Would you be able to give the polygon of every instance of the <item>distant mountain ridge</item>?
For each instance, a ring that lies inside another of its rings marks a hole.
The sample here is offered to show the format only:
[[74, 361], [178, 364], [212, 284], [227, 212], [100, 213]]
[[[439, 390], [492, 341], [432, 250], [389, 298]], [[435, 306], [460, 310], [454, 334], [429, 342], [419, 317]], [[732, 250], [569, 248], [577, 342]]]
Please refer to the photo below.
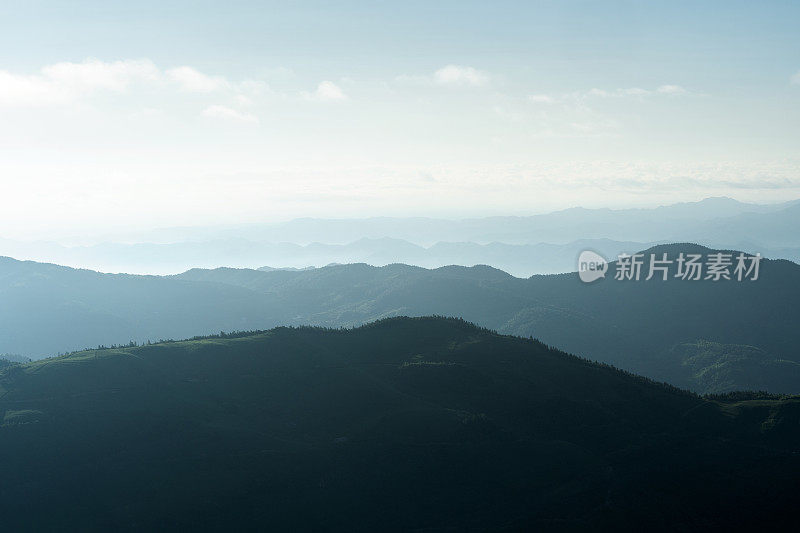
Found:
[[800, 203], [795, 201], [772, 205], [747, 204], [726, 198], [711, 198], [698, 202], [678, 204], [650, 209], [594, 209], [574, 208], [542, 215], [451, 220], [430, 218], [300, 219], [283, 223], [242, 225], [223, 227], [169, 229], [115, 237], [117, 241], [69, 247], [53, 243], [26, 243], [0, 239], [0, 255], [116, 272], [174, 274], [193, 267], [212, 268], [222, 266], [257, 268], [263, 266], [300, 268], [330, 264], [362, 262], [379, 266], [400, 262], [430, 268], [454, 264], [465, 265], [490, 264], [523, 278], [535, 274], [568, 272], [574, 268], [576, 256], [586, 247], [611, 256], [669, 242], [695, 242], [714, 248], [738, 249], [768, 257], [800, 261], [800, 237], [794, 228], [800, 227]]
[[[363, 219], [325, 219], [303, 218], [280, 223], [235, 225], [230, 227], [182, 228], [167, 228], [131, 234], [124, 238], [128, 241], [165, 243], [211, 239], [242, 238], [256, 242], [277, 242], [346, 244], [362, 238], [391, 238], [405, 240], [418, 245], [429, 246], [439, 242], [460, 242], [469, 241], [478, 243], [501, 242], [512, 244], [564, 243], [585, 238], [602, 238], [648, 242], [659, 240], [692, 239], [691, 235], [676, 236], [668, 233], [677, 229], [663, 223], [684, 220], [704, 221], [720, 218], [729, 218], [748, 213], [765, 214], [782, 211], [800, 205], [800, 199], [776, 204], [761, 204], [743, 203], [723, 196], [694, 202], [687, 202], [652, 208], [637, 208], [619, 209], [575, 207], [549, 213], [523, 216], [493, 216], [455, 220], [424, 217], [374, 217]], [[636, 226], [643, 222], [650, 226], [660, 222], [663, 237], [625, 238], [599, 233], [597, 229], [606, 229], [610, 226], [626, 232], [641, 232], [641, 227]], [[534, 237], [530, 234], [532, 230], [541, 231], [543, 235]], [[576, 232], [565, 237], [566, 230]], [[582, 226], [585, 222], [594, 226]]]

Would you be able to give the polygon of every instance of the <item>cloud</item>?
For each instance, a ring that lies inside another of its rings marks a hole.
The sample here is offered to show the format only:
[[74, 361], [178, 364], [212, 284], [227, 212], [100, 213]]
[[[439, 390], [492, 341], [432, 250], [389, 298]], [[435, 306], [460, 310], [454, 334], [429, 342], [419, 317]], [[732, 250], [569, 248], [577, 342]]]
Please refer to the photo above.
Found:
[[527, 98], [529, 102], [537, 104], [570, 103], [575, 103], [584, 101], [590, 98], [614, 98], [637, 97], [660, 96], [680, 96], [693, 94], [679, 85], [662, 85], [654, 89], [646, 89], [638, 87], [622, 88], [611, 90], [593, 88], [587, 91], [575, 91], [558, 95], [538, 94], [529, 95]]
[[451, 64], [437, 70], [434, 74], [433, 78], [435, 83], [441, 85], [463, 85], [478, 86], [485, 85], [490, 80], [487, 74], [472, 67], [455, 65]]
[[414, 75], [403, 74], [395, 76], [394, 81], [398, 83], [404, 84], [417, 85], [429, 85], [433, 83], [432, 77], [428, 76], [420, 75]]
[[584, 93], [578, 93], [579, 96], [589, 96], [609, 98], [617, 97], [636, 96], [646, 96], [659, 94], [664, 95], [686, 95], [689, 91], [678, 85], [661, 85], [655, 89], [650, 90], [637, 87], [616, 89], [611, 91], [594, 88]]
[[223, 92], [232, 93], [236, 99], [255, 97], [268, 93], [269, 87], [264, 81], [248, 79], [232, 82], [223, 77], [207, 75], [190, 66], [182, 66], [162, 70], [148, 59], [124, 60], [106, 62], [95, 59], [87, 59], [82, 62], [62, 62], [44, 66], [36, 74], [22, 74], [0, 70], [0, 107], [35, 107], [70, 104], [99, 92], [118, 93], [129, 93], [131, 88], [144, 86], [161, 91], [176, 91], [207, 94]]
[[395, 77], [394, 81], [399, 83], [426, 86], [436, 85], [441, 86], [481, 86], [485, 85], [491, 80], [487, 73], [468, 66], [463, 66], [450, 64], [443, 67], [428, 75], [413, 75], [403, 74]]
[[678, 85], [662, 85], [657, 88], [656, 92], [663, 94], [676, 95], [680, 95], [687, 94], [688, 91], [682, 87]]
[[210, 93], [222, 91], [234, 91], [240, 93], [247, 93], [253, 95], [258, 95], [266, 93], [270, 88], [265, 82], [258, 80], [247, 79], [234, 83], [221, 76], [210, 76], [190, 66], [182, 66], [180, 67], [172, 68], [165, 71], [165, 76], [170, 80], [175, 83], [184, 91], [194, 93]]
[[556, 102], [555, 98], [549, 95], [543, 94], [534, 94], [528, 96], [528, 101], [539, 104], [552, 104]]
[[253, 105], [253, 101], [251, 98], [247, 96], [242, 94], [238, 94], [235, 98], [236, 102], [241, 106], [249, 106]]
[[492, 109], [496, 115], [502, 118], [511, 122], [521, 122], [525, 119], [525, 115], [521, 113], [516, 112], [505, 107], [498, 105], [494, 105]]
[[330, 81], [325, 80], [325, 81], [320, 82], [316, 90], [312, 93], [304, 92], [303, 97], [309, 100], [322, 101], [339, 101], [346, 100], [347, 98], [346, 94], [342, 91], [340, 87]]
[[9, 106], [43, 106], [73, 102], [79, 98], [98, 91], [125, 92], [131, 84], [138, 81], [151, 82], [158, 79], [160, 75], [158, 68], [148, 59], [105, 62], [94, 59], [88, 59], [80, 63], [62, 62], [43, 67], [39, 74], [31, 75], [17, 74], [0, 70], [0, 105]]
[[800, 85], [800, 71], [799, 71], [793, 75], [790, 79], [790, 83], [796, 85]]
[[86, 91], [98, 89], [105, 89], [115, 91], [124, 91], [133, 81], [138, 80], [152, 81], [158, 79], [159, 75], [157, 67], [149, 60], [131, 60], [108, 62], [104, 62], [94, 59], [88, 59], [81, 63], [62, 62], [42, 68], [42, 75], [54, 83], [64, 86]]
[[201, 114], [205, 117], [235, 121], [239, 122], [258, 123], [259, 121], [255, 115], [241, 112], [226, 106], [218, 105], [211, 105], [204, 110]]
[[167, 70], [166, 74], [168, 78], [179, 85], [181, 89], [188, 92], [203, 93], [207, 93], [230, 88], [230, 83], [222, 77], [214, 76], [209, 76], [189, 66], [182, 66]]
[[[651, 93], [651, 91], [637, 87], [633, 87], [631, 88], [623, 89], [618, 92], [622, 95], [631, 96], [643, 96]], [[676, 86], [662, 86], [665, 87], [678, 87]], [[659, 89], [658, 92], [664, 92]]]
[[233, 85], [237, 91], [244, 92], [254, 95], [261, 95], [269, 92], [270, 88], [266, 82], [258, 80], [247, 79]]
[[595, 88], [593, 88], [585, 93], [581, 94], [580, 92], [575, 95], [579, 97], [584, 96], [607, 97], [613, 96], [616, 93], [611, 93], [607, 91]]
[[32, 76], [16, 75], [0, 69], [0, 106], [27, 106], [50, 105], [70, 100], [71, 96], [65, 89], [40, 76]]

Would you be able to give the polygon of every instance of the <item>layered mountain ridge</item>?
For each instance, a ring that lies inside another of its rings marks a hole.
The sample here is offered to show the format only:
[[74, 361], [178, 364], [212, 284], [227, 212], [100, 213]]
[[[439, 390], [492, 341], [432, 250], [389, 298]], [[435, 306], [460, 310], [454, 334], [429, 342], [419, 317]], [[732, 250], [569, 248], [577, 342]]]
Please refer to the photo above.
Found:
[[[356, 326], [388, 316], [456, 315], [499, 332], [537, 338], [548, 344], [657, 379], [705, 393], [749, 389], [786, 393], [800, 392], [798, 310], [800, 266], [789, 261], [761, 260], [759, 280], [686, 281], [672, 277], [668, 280], [616, 281], [612, 264], [606, 278], [590, 284], [581, 283], [576, 273], [519, 279], [487, 266], [427, 269], [398, 264], [382, 267], [354, 264], [299, 271], [234, 269], [194, 270], [171, 277], [114, 275], [6, 259], [0, 261], [0, 352], [35, 358], [92, 346], [196, 336], [215, 332], [261, 329], [282, 325]], [[714, 350], [699, 359], [675, 347], [702, 342], [755, 348], [739, 351], [736, 357]], [[716, 252], [693, 244], [662, 245], [646, 251], [643, 256], [694, 252], [707, 255]]]

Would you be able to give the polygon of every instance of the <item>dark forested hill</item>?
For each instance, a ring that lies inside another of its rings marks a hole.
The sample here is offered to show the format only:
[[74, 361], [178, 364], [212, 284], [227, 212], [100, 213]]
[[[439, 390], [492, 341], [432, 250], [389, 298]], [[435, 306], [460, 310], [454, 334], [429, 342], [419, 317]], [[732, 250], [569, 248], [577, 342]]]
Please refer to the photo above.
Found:
[[[112, 275], [7, 259], [0, 263], [0, 351], [36, 357], [91, 346], [189, 336], [236, 330], [263, 329], [280, 325], [352, 326], [395, 315], [455, 315], [504, 333], [535, 337], [550, 345], [701, 392], [723, 392], [742, 388], [800, 394], [800, 276], [800, 266], [792, 262], [763, 260], [757, 281], [687, 281], [678, 279], [642, 281], [615, 281], [612, 268], [604, 279], [585, 285], [575, 273], [519, 279], [487, 266], [426, 269], [399, 264], [378, 268], [362, 264], [340, 265], [301, 271], [262, 271], [242, 269], [192, 270], [175, 277]], [[677, 255], [681, 252], [708, 254], [711, 250], [688, 244], [657, 247], [645, 253]]]
[[537, 341], [501, 336], [453, 319], [396, 318], [353, 330], [279, 329], [246, 336], [202, 339], [131, 348], [82, 352], [0, 370], [0, 454], [4, 459], [0, 499], [3, 527], [13, 531], [70, 530], [343, 530], [598, 530], [706, 530], [718, 527], [788, 527], [798, 503], [797, 479], [800, 472], [800, 401], [793, 398], [711, 401], [546, 348]]

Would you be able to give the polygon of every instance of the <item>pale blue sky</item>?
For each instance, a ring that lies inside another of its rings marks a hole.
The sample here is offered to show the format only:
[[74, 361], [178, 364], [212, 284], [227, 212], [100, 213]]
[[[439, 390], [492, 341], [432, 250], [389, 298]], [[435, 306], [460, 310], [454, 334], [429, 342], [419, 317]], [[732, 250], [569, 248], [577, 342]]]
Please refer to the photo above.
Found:
[[523, 214], [574, 205], [650, 205], [722, 194], [749, 201], [776, 201], [800, 195], [800, 3], [794, 2], [101, 2], [0, 1], [0, 179], [6, 194], [0, 197], [0, 220], [8, 235], [48, 231], [57, 220], [60, 227], [140, 226], [269, 220], [308, 216]]

